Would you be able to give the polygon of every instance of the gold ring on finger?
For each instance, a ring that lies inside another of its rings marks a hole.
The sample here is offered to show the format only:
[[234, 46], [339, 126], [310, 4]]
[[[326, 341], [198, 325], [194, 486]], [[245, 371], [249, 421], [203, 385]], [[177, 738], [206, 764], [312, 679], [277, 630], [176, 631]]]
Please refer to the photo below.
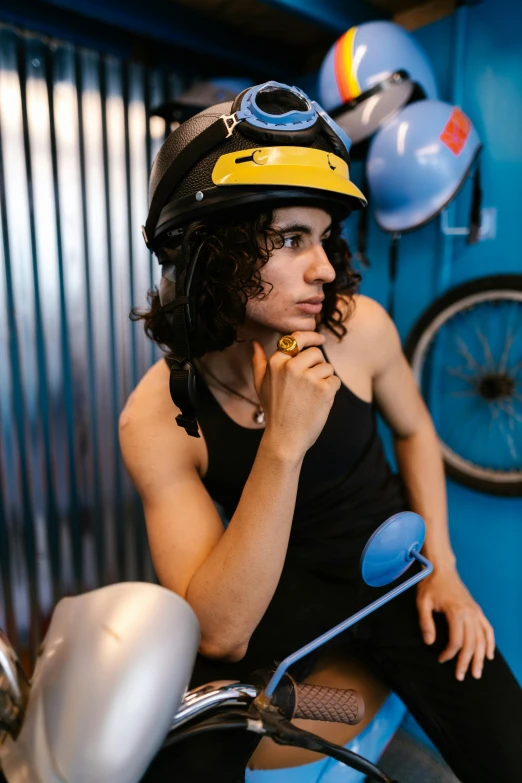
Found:
[[296, 356], [299, 352], [299, 348], [297, 342], [293, 336], [289, 335], [283, 335], [278, 341], [277, 346], [277, 350], [283, 353], [292, 357]]

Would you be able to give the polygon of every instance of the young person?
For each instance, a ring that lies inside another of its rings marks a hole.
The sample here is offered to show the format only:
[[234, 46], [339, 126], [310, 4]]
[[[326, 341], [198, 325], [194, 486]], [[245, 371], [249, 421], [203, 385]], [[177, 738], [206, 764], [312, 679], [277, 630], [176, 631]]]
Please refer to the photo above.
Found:
[[[170, 350], [169, 357], [152, 367], [131, 396], [121, 417], [120, 438], [125, 463], [143, 501], [151, 551], [159, 582], [183, 596], [196, 611], [203, 633], [192, 686], [214, 679], [246, 679], [254, 669], [270, 666], [376, 597], [359, 576], [359, 560], [368, 536], [391, 514], [409, 508], [419, 513], [428, 525], [424, 552], [434, 565], [434, 574], [344, 634], [335, 644], [337, 654], [357, 656], [400, 695], [463, 783], [512, 783], [521, 773], [522, 692], [494, 644], [492, 627], [460, 579], [448, 535], [443, 467], [436, 434], [402, 351], [394, 325], [378, 303], [357, 293], [358, 275], [353, 271], [339, 223], [365, 199], [349, 179], [348, 141], [330, 119], [298, 90], [271, 83], [243, 92], [233, 103], [216, 106], [187, 121], [167, 139], [156, 159], [151, 176], [151, 204], [144, 237], [164, 268], [160, 289], [151, 293], [149, 311], [133, 315], [143, 319], [149, 336]], [[240, 782], [257, 737], [232, 731], [179, 744], [155, 759], [143, 781]], [[394, 475], [386, 462], [374, 419], [378, 408], [392, 429], [400, 475]], [[312, 671], [317, 658], [306, 660], [296, 675]], [[228, 523], [224, 524], [214, 502], [221, 506]]]

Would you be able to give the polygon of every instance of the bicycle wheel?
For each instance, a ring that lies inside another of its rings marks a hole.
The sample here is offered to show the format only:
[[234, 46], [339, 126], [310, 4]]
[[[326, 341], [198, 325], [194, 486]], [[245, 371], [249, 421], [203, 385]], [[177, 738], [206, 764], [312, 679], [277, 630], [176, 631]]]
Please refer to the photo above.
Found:
[[476, 279], [452, 289], [434, 302], [417, 321], [405, 343], [405, 353], [411, 364], [415, 378], [432, 416], [440, 440], [447, 473], [458, 482], [477, 490], [497, 495], [522, 496], [522, 275], [497, 275]]

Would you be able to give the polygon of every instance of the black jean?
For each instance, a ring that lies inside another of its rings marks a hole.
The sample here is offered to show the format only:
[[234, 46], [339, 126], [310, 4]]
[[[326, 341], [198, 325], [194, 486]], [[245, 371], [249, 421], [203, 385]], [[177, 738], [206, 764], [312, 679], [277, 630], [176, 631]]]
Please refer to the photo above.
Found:
[[[434, 645], [426, 646], [421, 637], [415, 600], [415, 588], [411, 588], [339, 637], [334, 644], [341, 651], [345, 648], [358, 657], [399, 695], [462, 783], [517, 783], [522, 780], [522, 691], [499, 651], [493, 661], [486, 661], [481, 679], [476, 680], [468, 673], [462, 683], [455, 678], [455, 660], [440, 665], [436, 659], [448, 641], [447, 624], [444, 615], [436, 615], [437, 637]], [[248, 682], [248, 674], [258, 668], [269, 667], [374, 599], [387, 589], [374, 590], [355, 582], [328, 580], [287, 562], [273, 601], [252, 637], [247, 655], [241, 662], [232, 664], [198, 658], [191, 687], [216, 679], [237, 679]], [[246, 765], [259, 740], [257, 735], [238, 730], [194, 737], [161, 752], [151, 764], [141, 783], [243, 783]], [[292, 672], [298, 677], [313, 667], [314, 660], [306, 660]]]

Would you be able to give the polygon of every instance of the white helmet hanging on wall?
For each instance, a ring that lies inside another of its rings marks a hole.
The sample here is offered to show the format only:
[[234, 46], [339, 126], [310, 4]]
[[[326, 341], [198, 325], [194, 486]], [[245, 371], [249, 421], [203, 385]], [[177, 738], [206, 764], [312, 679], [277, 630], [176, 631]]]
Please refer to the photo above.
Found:
[[[367, 161], [367, 175], [377, 223], [386, 232], [399, 234], [422, 226], [442, 211], [458, 192], [471, 169], [481, 149], [479, 137], [470, 120], [460, 108], [438, 101], [422, 101], [407, 106], [376, 134], [372, 142]], [[475, 181], [475, 197], [479, 195], [480, 187]], [[474, 202], [473, 211], [479, 211], [479, 205]], [[476, 214], [474, 220], [481, 219]]]
[[193, 282], [199, 257], [205, 242], [204, 225], [227, 213], [236, 217], [284, 206], [308, 205], [321, 208], [340, 221], [366, 204], [366, 198], [350, 180], [349, 163], [350, 140], [322, 108], [299, 89], [273, 81], [243, 90], [233, 102], [212, 106], [188, 120], [169, 136], [156, 157], [150, 177], [150, 207], [143, 233], [147, 246], [156, 253], [163, 268], [163, 278], [159, 293], [162, 312], [172, 328], [170, 367], [170, 391], [173, 401], [182, 412], [175, 419], [192, 436], [199, 437], [196, 413], [196, 375], [191, 360], [190, 337], [195, 328]]
[[437, 99], [437, 89], [432, 69], [426, 54], [412, 36], [405, 30], [392, 22], [376, 21], [352, 27], [336, 41], [326, 56], [321, 68], [319, 79], [319, 91], [321, 103], [348, 135], [355, 145], [367, 139], [402, 107], [418, 99]]

